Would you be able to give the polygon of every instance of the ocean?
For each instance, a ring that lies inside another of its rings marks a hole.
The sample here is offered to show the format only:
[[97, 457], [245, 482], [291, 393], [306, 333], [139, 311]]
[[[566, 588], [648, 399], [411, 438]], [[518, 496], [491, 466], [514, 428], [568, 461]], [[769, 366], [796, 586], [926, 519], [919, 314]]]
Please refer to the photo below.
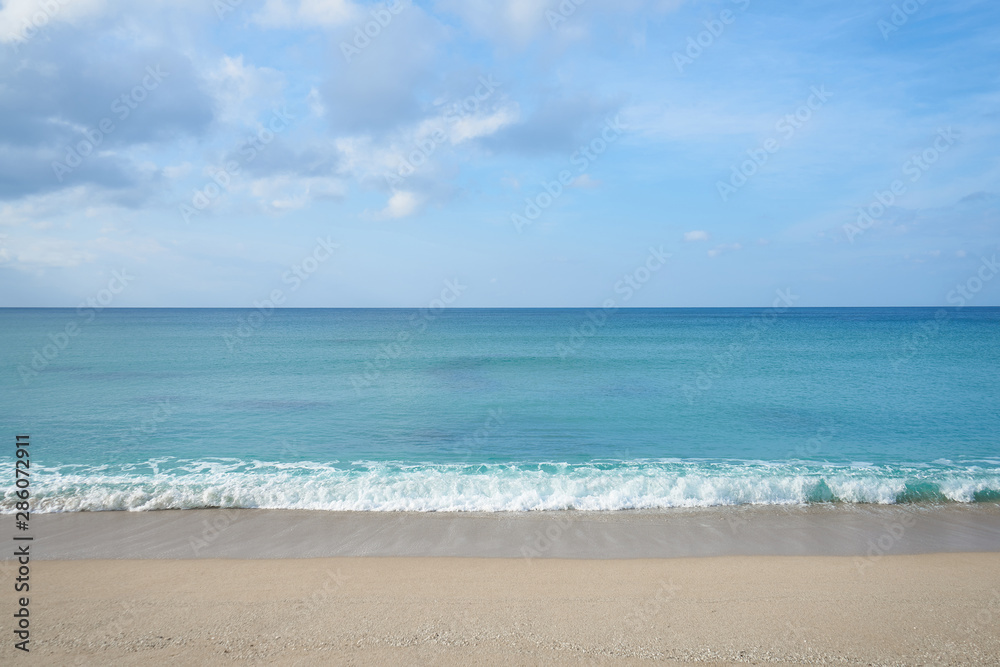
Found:
[[[33, 512], [231, 507], [377, 511], [615, 510], [748, 504], [857, 503], [968, 503], [1000, 501], [1000, 308], [672, 309], [278, 309], [0, 309], [0, 398], [4, 439], [0, 476], [13, 480], [14, 435], [30, 434]], [[0, 510], [14, 512], [15, 488], [5, 485]]]

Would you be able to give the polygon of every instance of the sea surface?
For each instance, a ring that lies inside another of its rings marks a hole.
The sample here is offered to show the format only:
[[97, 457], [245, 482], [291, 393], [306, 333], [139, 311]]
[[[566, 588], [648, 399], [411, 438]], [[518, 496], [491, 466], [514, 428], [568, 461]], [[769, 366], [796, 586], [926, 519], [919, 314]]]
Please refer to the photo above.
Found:
[[[286, 309], [270, 311], [219, 309], [0, 309], [0, 423], [3, 441], [0, 480], [14, 480], [14, 434], [30, 434], [32, 509], [37, 512], [223, 507], [390, 511], [612, 510], [747, 504], [856, 503], [964, 503], [1000, 501], [1000, 308], [672, 309], [459, 309], [415, 310]], [[14, 484], [3, 482], [0, 511], [14, 512]]]

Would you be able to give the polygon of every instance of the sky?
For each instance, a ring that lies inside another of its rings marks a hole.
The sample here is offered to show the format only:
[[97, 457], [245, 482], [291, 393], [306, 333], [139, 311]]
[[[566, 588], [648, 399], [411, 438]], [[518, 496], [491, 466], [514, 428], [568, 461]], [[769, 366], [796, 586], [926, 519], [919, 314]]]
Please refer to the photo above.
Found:
[[1000, 305], [1000, 280], [992, 281], [1000, 237], [1000, 6], [988, 0], [820, 0], [804, 3], [757, 0], [448, 0], [377, 3], [329, 0], [5, 0], [0, 3], [0, 307], [75, 307], [96, 299], [105, 307], [353, 307], [423, 307], [446, 294], [452, 307], [679, 307], [770, 306], [781, 291], [797, 306], [957, 305], [948, 295], [964, 285], [969, 306]]

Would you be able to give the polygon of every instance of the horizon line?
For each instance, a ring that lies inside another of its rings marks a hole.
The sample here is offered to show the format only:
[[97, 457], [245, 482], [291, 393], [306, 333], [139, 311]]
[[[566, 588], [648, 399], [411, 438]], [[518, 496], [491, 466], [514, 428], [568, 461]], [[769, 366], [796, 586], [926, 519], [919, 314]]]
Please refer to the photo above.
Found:
[[[434, 308], [443, 311], [502, 310], [609, 310], [615, 311], [632, 310], [705, 310], [770, 309], [775, 306], [626, 306], [607, 308], [600, 305], [591, 306], [495, 306]], [[98, 307], [85, 304], [76, 306], [0, 306], [0, 310], [67, 310], [90, 309], [102, 311], [141, 310], [262, 310], [258, 306], [142, 306]], [[781, 311], [833, 309], [922, 309], [935, 308], [961, 310], [970, 309], [999, 309], [1000, 305], [953, 305], [932, 304], [924, 305], [828, 306], [781, 306]], [[303, 306], [295, 307], [275, 306], [265, 310], [409, 310], [432, 309], [426, 305], [420, 306]]]

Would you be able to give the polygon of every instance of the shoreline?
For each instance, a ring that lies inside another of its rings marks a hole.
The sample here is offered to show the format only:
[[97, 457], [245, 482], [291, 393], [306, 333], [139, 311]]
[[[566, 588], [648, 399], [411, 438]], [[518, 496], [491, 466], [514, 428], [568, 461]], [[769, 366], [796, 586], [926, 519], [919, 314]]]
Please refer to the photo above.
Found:
[[[511, 664], [744, 664], [755, 663], [868, 665], [929, 664], [997, 664], [1000, 660], [1000, 553], [888, 556], [874, 567], [858, 572], [853, 558], [748, 556], [617, 560], [466, 558], [333, 558], [262, 560], [87, 560], [38, 562], [32, 566], [32, 642], [27, 664], [282, 664]], [[11, 595], [0, 600], [0, 632], [10, 635]], [[11, 645], [2, 646], [0, 656], [14, 654]]]
[[[338, 512], [314, 510], [231, 509], [85, 512], [31, 515], [35, 560], [243, 558], [248, 559], [379, 556], [525, 558], [604, 559], [675, 558], [725, 556], [848, 556], [871, 560], [890, 555], [962, 552], [1000, 552], [1000, 503], [978, 503], [969, 505], [852, 505], [744, 506], [603, 512], [571, 511], [475, 513], [457, 512]], [[13, 521], [0, 522], [0, 539], [9, 541], [13, 534]]]

